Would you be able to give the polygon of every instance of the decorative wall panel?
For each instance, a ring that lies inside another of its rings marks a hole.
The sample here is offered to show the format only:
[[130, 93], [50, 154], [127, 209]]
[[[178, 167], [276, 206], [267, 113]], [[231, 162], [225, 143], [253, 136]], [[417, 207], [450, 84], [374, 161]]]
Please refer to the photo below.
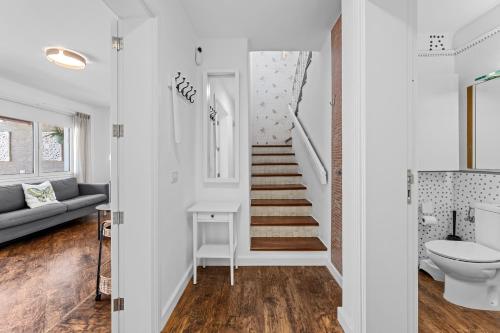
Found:
[[11, 161], [11, 157], [10, 148], [11, 145], [10, 140], [10, 132], [6, 131], [2, 131], [4, 132], [0, 132], [0, 162], [7, 162]]

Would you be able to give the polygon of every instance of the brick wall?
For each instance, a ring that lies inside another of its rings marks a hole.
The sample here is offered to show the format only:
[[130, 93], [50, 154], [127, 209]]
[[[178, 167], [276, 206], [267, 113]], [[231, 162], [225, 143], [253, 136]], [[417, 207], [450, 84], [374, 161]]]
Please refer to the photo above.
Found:
[[342, 61], [341, 18], [339, 18], [332, 30], [331, 39], [332, 37], [332, 83], [334, 102], [332, 117], [332, 174], [332, 212], [331, 216], [332, 220], [331, 235], [331, 261], [338, 271], [342, 274]]

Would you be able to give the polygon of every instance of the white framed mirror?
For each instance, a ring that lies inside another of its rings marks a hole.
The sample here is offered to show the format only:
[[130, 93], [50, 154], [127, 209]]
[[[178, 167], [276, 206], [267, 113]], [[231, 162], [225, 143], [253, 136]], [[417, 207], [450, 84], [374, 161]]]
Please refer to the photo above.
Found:
[[203, 120], [202, 124], [203, 128], [202, 138], [203, 150], [203, 167], [204, 181], [210, 183], [239, 183], [239, 73], [235, 70], [211, 70], [205, 72], [203, 76], [203, 109], [202, 114]]

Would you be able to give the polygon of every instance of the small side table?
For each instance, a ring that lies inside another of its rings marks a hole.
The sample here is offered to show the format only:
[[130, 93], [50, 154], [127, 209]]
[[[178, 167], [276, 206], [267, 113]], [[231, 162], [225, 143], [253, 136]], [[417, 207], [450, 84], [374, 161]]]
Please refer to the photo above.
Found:
[[109, 213], [111, 210], [110, 204], [108, 202], [107, 204], [103, 204], [96, 206], [96, 209], [98, 214], [97, 227], [97, 231], [98, 239], [100, 239], [101, 231], [100, 229], [101, 225], [102, 215], [105, 214]]
[[[230, 283], [234, 286], [234, 268], [237, 267], [235, 260], [235, 253], [237, 246], [237, 228], [235, 228], [235, 214], [239, 211], [240, 203], [236, 202], [222, 202], [205, 201], [196, 203], [187, 210], [193, 214], [193, 284], [197, 284], [197, 273], [198, 259], [202, 259], [205, 267], [205, 258], [222, 258], [229, 259], [230, 267]], [[206, 232], [205, 228], [214, 223], [228, 223], [228, 244], [214, 244], [206, 243]], [[198, 248], [198, 223], [201, 229], [202, 245]]]

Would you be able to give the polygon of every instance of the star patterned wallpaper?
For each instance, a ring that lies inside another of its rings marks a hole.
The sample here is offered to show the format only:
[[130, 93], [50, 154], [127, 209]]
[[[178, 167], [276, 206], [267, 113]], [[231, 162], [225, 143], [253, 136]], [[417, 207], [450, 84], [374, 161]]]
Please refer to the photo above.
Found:
[[284, 144], [286, 140], [291, 137], [291, 130], [292, 124], [288, 112], [288, 104], [291, 102], [293, 81], [297, 64], [298, 56], [298, 52], [282, 52], [271, 51], [267, 52], [251, 52], [251, 62], [252, 118], [252, 138], [253, 144], [258, 144], [263, 145], [270, 144]]

